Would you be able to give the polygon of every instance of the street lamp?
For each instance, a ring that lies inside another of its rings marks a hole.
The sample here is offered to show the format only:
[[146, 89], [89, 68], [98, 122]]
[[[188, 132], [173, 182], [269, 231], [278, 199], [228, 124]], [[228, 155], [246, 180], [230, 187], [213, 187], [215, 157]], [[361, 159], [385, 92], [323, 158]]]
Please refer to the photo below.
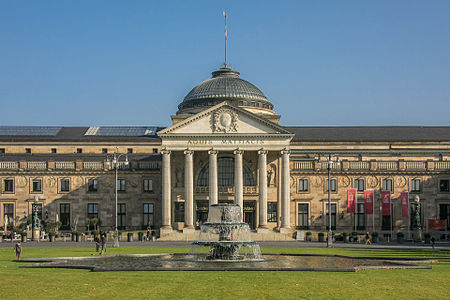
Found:
[[115, 170], [115, 222], [114, 239], [114, 243], [113, 247], [119, 248], [118, 227], [118, 213], [117, 209], [118, 203], [118, 188], [117, 184], [118, 178], [118, 170], [120, 163], [119, 164], [119, 159], [123, 156], [125, 156], [125, 166], [128, 166], [129, 163], [127, 154], [123, 153], [124, 154], [118, 154], [116, 149], [115, 153], [111, 155], [107, 155], [106, 162], [108, 166], [112, 166]]
[[[330, 153], [326, 162], [327, 163], [328, 179], [327, 183], [328, 197], [328, 230], [327, 243], [327, 247], [331, 247], [332, 245], [332, 218], [331, 199], [331, 170], [334, 164], [335, 165], [340, 168], [340, 163], [339, 158], [340, 157], [336, 156], [336, 160], [334, 162], [333, 157]], [[319, 159], [319, 165], [321, 166], [322, 163]]]

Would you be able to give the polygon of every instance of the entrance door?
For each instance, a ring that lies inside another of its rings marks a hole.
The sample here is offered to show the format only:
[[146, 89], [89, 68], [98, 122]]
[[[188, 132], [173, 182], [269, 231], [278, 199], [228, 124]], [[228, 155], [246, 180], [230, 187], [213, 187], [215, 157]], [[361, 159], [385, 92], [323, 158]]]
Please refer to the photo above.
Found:
[[[336, 204], [331, 203], [331, 228], [332, 230], [336, 230]], [[326, 228], [328, 231], [329, 227], [329, 206], [327, 202], [326, 204]]]
[[196, 201], [196, 227], [198, 227], [200, 228], [203, 223], [207, 222], [209, 207], [209, 202], [207, 201]]
[[255, 202], [253, 201], [244, 201], [243, 209], [244, 211], [244, 222], [248, 224], [251, 230], [256, 228], [256, 209]]

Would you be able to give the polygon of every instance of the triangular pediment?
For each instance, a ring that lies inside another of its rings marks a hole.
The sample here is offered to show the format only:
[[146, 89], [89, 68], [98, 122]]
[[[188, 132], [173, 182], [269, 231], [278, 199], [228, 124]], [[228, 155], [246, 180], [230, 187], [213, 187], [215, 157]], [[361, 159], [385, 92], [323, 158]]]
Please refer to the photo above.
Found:
[[244, 109], [239, 108], [229, 105], [226, 101], [201, 112], [184, 120], [158, 132], [158, 135], [162, 137], [166, 136], [203, 135], [277, 135], [291, 135], [291, 133], [280, 126], [264, 119]]

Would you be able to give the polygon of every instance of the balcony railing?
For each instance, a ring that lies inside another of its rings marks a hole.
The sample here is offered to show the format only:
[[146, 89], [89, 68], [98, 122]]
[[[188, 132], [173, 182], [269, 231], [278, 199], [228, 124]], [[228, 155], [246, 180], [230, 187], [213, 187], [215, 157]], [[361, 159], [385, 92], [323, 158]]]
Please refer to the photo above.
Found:
[[75, 162], [68, 161], [60, 162], [56, 161], [58, 162], [55, 162], [55, 169], [75, 169]]
[[294, 163], [294, 169], [297, 170], [312, 170], [313, 168], [313, 161], [297, 161], [295, 162]]
[[349, 167], [350, 169], [363, 170], [368, 170], [370, 167], [370, 163], [366, 161], [350, 161], [349, 163]]
[[398, 162], [394, 161], [380, 161], [376, 164], [378, 165], [378, 169], [383, 170], [397, 170], [398, 168]]
[[415, 161], [409, 161], [411, 162], [406, 162], [406, 169], [409, 170], [421, 170], [426, 169], [426, 165], [425, 162]]
[[103, 162], [83, 162], [83, 168], [85, 169], [96, 170], [100, 170], [104, 168]]
[[435, 169], [439, 170], [443, 170], [450, 169], [450, 161], [438, 161], [436, 162], [435, 163]]
[[40, 162], [42, 161], [37, 162], [29, 161], [31, 162], [27, 162], [27, 168], [30, 169], [46, 169], [47, 167], [47, 162]]
[[9, 162], [0, 162], [0, 169], [17, 169], [19, 165], [18, 162], [11, 162], [7, 161]]
[[[234, 187], [227, 187], [219, 186], [218, 189], [219, 193], [224, 194], [233, 194], [234, 192]], [[257, 186], [244, 186], [243, 189], [243, 193], [246, 194], [257, 194]], [[196, 186], [195, 189], [195, 193], [198, 194], [205, 194], [209, 193], [209, 187], [207, 186]]]
[[138, 164], [139, 169], [157, 170], [160, 169], [160, 162], [158, 161], [140, 161]]

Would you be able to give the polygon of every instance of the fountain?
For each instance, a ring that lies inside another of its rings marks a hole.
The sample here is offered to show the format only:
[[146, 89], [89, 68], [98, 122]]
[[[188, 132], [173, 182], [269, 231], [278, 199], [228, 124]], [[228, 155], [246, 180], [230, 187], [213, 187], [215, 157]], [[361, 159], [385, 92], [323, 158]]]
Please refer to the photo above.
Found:
[[235, 204], [212, 204], [210, 208], [207, 221], [202, 225], [199, 240], [194, 242], [191, 249], [191, 254], [201, 260], [205, 248], [209, 248], [209, 253], [205, 256], [206, 260], [224, 260], [228, 261], [241, 260], [262, 260], [260, 248], [258, 244], [251, 240], [250, 229], [247, 223], [242, 222], [242, 214], [240, 206]]
[[215, 204], [210, 206], [208, 220], [202, 225], [199, 239], [192, 244], [190, 253], [137, 254], [82, 257], [62, 257], [22, 259], [21, 262], [34, 262], [38, 264], [20, 266], [20, 268], [64, 268], [87, 269], [94, 271], [182, 271], [222, 271], [226, 270], [241, 271], [279, 271], [283, 270], [298, 271], [315, 271], [354, 272], [360, 270], [386, 268], [392, 269], [397, 268], [430, 269], [430, 266], [418, 265], [413, 263], [430, 263], [435, 261], [426, 259], [388, 258], [366, 257], [362, 258], [338, 255], [300, 254], [268, 254], [262, 255], [258, 244], [251, 240], [249, 225], [241, 221], [242, 215], [240, 206], [232, 204]]

